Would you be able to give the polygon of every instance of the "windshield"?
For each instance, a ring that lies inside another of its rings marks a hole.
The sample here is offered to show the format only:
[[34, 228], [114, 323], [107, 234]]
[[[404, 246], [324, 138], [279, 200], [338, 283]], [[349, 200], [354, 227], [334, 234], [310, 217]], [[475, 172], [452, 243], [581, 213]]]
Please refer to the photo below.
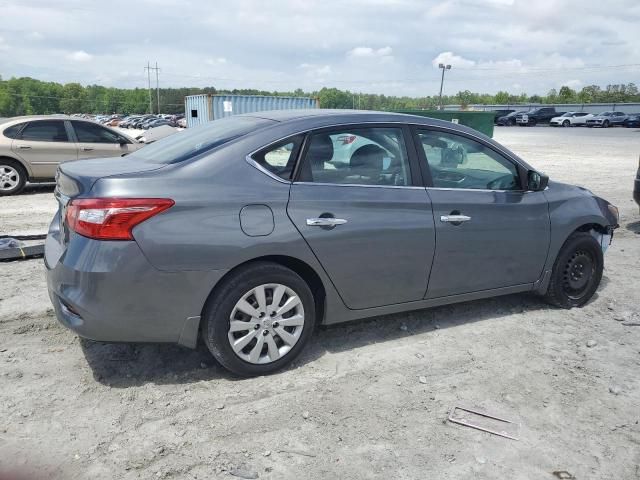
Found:
[[611, 116], [611, 113], [613, 112], [604, 112], [602, 113], [601, 113], [597, 116]]
[[131, 154], [130, 157], [155, 163], [166, 164], [181, 162], [231, 141], [272, 122], [266, 119], [240, 116], [236, 116], [213, 121], [164, 138], [145, 147]]
[[574, 114], [574, 112], [567, 112], [564, 114], [560, 116], [562, 117], [572, 117]]

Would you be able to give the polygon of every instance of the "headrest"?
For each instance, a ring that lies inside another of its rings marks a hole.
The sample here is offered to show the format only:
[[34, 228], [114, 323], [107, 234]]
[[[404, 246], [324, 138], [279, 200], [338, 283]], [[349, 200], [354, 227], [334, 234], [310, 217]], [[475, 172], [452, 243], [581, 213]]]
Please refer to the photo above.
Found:
[[350, 166], [352, 169], [357, 168], [371, 170], [375, 170], [380, 172], [383, 170], [383, 166], [385, 151], [379, 146], [373, 144], [369, 144], [358, 148], [352, 155], [350, 161]]

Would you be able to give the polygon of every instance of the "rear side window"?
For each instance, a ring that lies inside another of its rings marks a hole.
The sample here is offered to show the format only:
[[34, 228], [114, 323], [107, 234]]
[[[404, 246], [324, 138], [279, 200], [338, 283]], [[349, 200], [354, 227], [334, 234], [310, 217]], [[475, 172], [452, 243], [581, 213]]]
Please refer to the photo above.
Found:
[[25, 124], [26, 123], [21, 123], [14, 125], [7, 128], [3, 131], [3, 135], [8, 138], [14, 139], [19, 138], [19, 133], [22, 128]]
[[69, 141], [63, 121], [55, 120], [46, 120], [42, 121], [29, 122], [22, 132], [21, 137], [22, 140], [51, 142], [67, 142]]
[[299, 150], [302, 144], [303, 136], [300, 135], [284, 140], [268, 147], [256, 153], [252, 156], [253, 160], [266, 170], [285, 180], [291, 180]]
[[72, 123], [79, 142], [84, 143], [104, 143], [111, 144], [120, 143], [121, 137], [115, 133], [98, 125], [87, 122], [80, 122], [74, 121]]
[[251, 117], [237, 116], [213, 121], [175, 134], [150, 144], [130, 155], [129, 158], [136, 158], [159, 164], [169, 164], [182, 162], [204, 153], [274, 122], [267, 119]]

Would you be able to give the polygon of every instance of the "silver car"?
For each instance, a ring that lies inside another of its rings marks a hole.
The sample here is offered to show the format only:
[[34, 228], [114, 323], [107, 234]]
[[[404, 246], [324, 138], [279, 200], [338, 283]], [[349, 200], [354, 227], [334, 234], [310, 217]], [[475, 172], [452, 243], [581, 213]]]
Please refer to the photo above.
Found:
[[[390, 113], [319, 110], [294, 110], [241, 115], [212, 122], [159, 141], [124, 158], [85, 160], [60, 164], [55, 195], [60, 205], [49, 231], [45, 247], [48, 288], [59, 321], [82, 336], [100, 341], [173, 342], [193, 348], [202, 337], [215, 358], [229, 370], [243, 376], [268, 374], [293, 361], [309, 340], [315, 326], [519, 292], [536, 292], [563, 309], [585, 305], [599, 286], [603, 270], [603, 257], [618, 223], [617, 208], [583, 188], [553, 182], [506, 148], [470, 128], [428, 118]], [[345, 165], [334, 141], [343, 136], [357, 136], [358, 145]]]
[[16, 194], [22, 190], [27, 181], [41, 181], [52, 180], [59, 164], [66, 161], [87, 158], [123, 156], [136, 150], [144, 145], [111, 129], [90, 121], [74, 117], [50, 116], [14, 117], [0, 124], [0, 196]]

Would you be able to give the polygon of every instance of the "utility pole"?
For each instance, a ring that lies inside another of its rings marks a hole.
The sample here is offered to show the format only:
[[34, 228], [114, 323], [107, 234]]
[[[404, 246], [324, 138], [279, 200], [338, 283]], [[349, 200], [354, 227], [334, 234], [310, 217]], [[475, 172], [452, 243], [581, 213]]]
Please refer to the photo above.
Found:
[[160, 102], [159, 83], [159, 70], [157, 62], [155, 63], [156, 79], [157, 99], [158, 110], [157, 113], [160, 114]]
[[447, 64], [447, 65], [440, 63], [438, 67], [443, 70], [442, 71], [441, 83], [439, 97], [440, 110], [443, 110], [442, 95], [443, 91], [443, 87], [445, 71], [451, 69], [451, 65]]
[[158, 75], [159, 69], [156, 61], [155, 67], [151, 67], [149, 61], [145, 69], [148, 74], [148, 80], [149, 102], [149, 107], [150, 113], [153, 113], [153, 103], [151, 89], [151, 70], [155, 70], [156, 74], [157, 103], [158, 111], [157, 113], [160, 113], [160, 106], [159, 83], [159, 73]]
[[145, 68], [148, 74], [148, 83], [149, 103], [149, 113], [153, 113], [152, 97], [151, 90], [151, 81], [150, 72], [151, 70], [149, 62], [148, 62], [146, 67]]

